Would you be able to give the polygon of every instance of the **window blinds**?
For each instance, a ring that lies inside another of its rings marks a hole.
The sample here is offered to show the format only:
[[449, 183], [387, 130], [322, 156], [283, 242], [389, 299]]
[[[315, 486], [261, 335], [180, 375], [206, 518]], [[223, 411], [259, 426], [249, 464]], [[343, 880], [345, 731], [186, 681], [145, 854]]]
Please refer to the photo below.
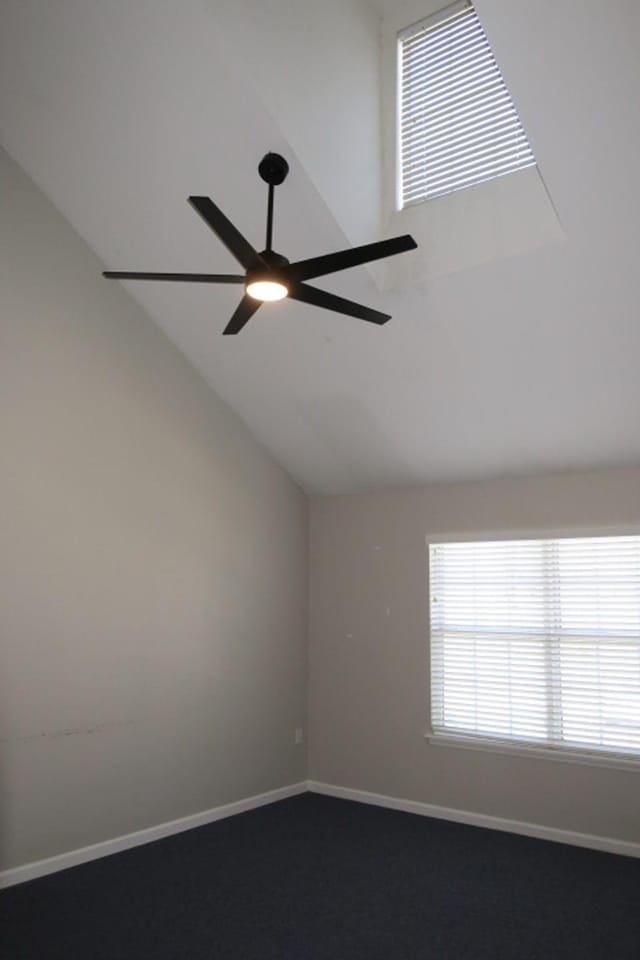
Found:
[[534, 156], [477, 14], [471, 5], [459, 4], [444, 13], [405, 30], [399, 36], [399, 62], [401, 201], [404, 206], [459, 189], [535, 164]]
[[432, 731], [474, 738], [516, 741], [558, 748], [578, 748], [640, 757], [640, 537], [618, 537], [438, 544], [430, 547]]

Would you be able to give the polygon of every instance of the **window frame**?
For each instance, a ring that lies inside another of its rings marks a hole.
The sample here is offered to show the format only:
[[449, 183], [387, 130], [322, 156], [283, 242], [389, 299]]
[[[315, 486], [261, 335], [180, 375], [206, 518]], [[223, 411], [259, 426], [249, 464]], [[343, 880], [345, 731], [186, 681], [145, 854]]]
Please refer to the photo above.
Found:
[[380, 81], [381, 85], [380, 92], [382, 120], [382, 173], [383, 217], [392, 216], [403, 216], [407, 208], [402, 207], [400, 167], [400, 89], [399, 80], [398, 35], [411, 24], [421, 21], [427, 16], [437, 14], [438, 8], [443, 8], [440, 1], [437, 6], [430, 0], [406, 0], [394, 4], [392, 9], [386, 10], [382, 19], [382, 49]]
[[427, 614], [427, 720], [424, 739], [431, 746], [480, 751], [500, 755], [549, 760], [628, 770], [632, 772], [640, 772], [640, 756], [584, 747], [531, 744], [519, 740], [479, 735], [437, 731], [432, 726], [431, 691], [432, 656], [431, 627], [431, 578], [430, 547], [446, 543], [474, 543], [486, 541], [537, 540], [573, 538], [582, 538], [640, 536], [640, 523], [599, 527], [531, 528], [489, 530], [428, 534], [425, 539], [426, 548]]

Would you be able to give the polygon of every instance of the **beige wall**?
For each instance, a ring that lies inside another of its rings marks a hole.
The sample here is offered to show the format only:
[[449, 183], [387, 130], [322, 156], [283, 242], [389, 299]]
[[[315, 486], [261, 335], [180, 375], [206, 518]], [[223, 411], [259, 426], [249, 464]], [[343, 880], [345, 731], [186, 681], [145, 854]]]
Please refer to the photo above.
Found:
[[423, 736], [428, 723], [427, 572], [425, 539], [430, 535], [519, 532], [640, 529], [640, 468], [589, 474], [525, 480], [434, 486], [412, 491], [313, 499], [311, 505], [310, 586], [310, 778], [328, 783], [550, 826], [640, 842], [640, 773], [558, 761], [507, 756], [478, 751], [430, 745]]
[[294, 745], [294, 729], [306, 720], [307, 504], [303, 495], [118, 284], [100, 278], [101, 264], [21, 171], [0, 152], [0, 779], [0, 869], [48, 856], [303, 779], [306, 773], [305, 747]]

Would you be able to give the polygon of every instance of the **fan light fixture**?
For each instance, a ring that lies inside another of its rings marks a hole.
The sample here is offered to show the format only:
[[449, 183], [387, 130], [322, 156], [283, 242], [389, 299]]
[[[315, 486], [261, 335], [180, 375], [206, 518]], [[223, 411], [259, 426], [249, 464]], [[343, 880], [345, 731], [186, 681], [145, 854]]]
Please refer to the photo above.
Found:
[[246, 289], [246, 293], [253, 298], [260, 301], [274, 301], [282, 299], [286, 297], [288, 293], [288, 289], [283, 283], [272, 280], [256, 280], [247, 284]]

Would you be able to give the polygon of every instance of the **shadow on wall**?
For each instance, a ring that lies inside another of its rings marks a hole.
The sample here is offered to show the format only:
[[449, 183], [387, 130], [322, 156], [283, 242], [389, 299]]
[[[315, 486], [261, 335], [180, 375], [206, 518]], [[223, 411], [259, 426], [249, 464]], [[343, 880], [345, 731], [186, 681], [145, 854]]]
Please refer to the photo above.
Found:
[[411, 466], [392, 436], [376, 418], [372, 411], [354, 396], [342, 395], [328, 400], [316, 401], [303, 405], [304, 416], [323, 452], [323, 457], [332, 461], [332, 471], [343, 471], [339, 484], [341, 492], [350, 488], [361, 489], [359, 478], [366, 476], [380, 477], [382, 471], [387, 475], [389, 484], [410, 472]]

